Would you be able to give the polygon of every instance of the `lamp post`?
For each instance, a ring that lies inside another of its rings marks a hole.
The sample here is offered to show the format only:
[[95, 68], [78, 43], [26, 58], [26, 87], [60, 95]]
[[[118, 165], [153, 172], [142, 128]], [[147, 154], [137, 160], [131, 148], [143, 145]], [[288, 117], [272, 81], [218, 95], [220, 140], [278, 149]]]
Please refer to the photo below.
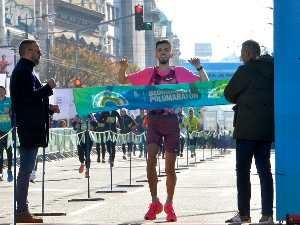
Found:
[[40, 18], [43, 19], [47, 18], [49, 16], [53, 16], [57, 14], [55, 13], [51, 14], [45, 14], [39, 17], [32, 17], [28, 18], [26, 13], [26, 17], [23, 19], [19, 19], [21, 20], [25, 20], [25, 37], [27, 40], [29, 36], [28, 35], [29, 31], [29, 27], [27, 23], [27, 19], [28, 20], [32, 19], [31, 20]]
[[46, 43], [47, 58], [47, 78], [48, 82], [50, 78], [50, 61], [49, 63], [50, 57], [50, 40], [47, 36]]

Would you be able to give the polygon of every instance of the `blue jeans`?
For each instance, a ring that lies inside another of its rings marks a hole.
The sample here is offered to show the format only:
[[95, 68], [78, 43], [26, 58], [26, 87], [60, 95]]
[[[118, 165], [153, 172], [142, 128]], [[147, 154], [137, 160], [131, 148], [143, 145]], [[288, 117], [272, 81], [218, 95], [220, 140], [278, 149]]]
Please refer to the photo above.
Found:
[[254, 157], [257, 170], [260, 180], [261, 189], [262, 215], [267, 216], [273, 216], [273, 180], [271, 172], [270, 155], [271, 146], [271, 142], [265, 141], [253, 141], [249, 140], [237, 139], [236, 142], [236, 163], [237, 181], [238, 203], [238, 208], [240, 215], [250, 215], [250, 202], [251, 194], [250, 171], [253, 155]]
[[20, 156], [20, 166], [18, 175], [17, 180], [17, 188], [16, 192], [17, 208], [17, 214], [27, 213], [29, 212], [28, 205], [29, 204], [27, 200], [29, 184], [30, 175], [32, 171], [34, 168], [37, 154], [38, 150], [38, 147], [31, 147], [33, 148], [25, 147], [21, 147], [19, 148]]
[[[146, 143], [145, 137], [143, 136], [142, 135], [142, 139], [140, 143], [139, 144], [139, 148], [141, 155], [143, 151], [144, 149], [144, 154], [148, 153], [147, 152]], [[139, 135], [143, 133], [145, 132], [138, 132], [138, 136]]]

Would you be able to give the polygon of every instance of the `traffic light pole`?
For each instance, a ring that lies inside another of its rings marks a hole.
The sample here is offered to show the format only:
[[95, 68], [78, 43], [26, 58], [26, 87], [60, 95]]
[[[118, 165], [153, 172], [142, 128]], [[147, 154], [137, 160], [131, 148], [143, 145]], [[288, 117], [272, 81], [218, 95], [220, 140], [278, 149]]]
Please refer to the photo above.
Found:
[[76, 57], [75, 61], [76, 65], [76, 79], [79, 79], [79, 75], [78, 60], [79, 52], [78, 47], [79, 49], [79, 34], [80, 32], [88, 29], [93, 27], [105, 24], [115, 21], [130, 17], [134, 16], [136, 14], [133, 14], [129, 15], [122, 17], [111, 20], [106, 21], [99, 23], [97, 23], [87, 27], [81, 28], [75, 30], [76, 44], [76, 51], [75, 49]]
[[49, 81], [50, 77], [50, 40], [47, 36], [46, 42], [47, 60], [47, 81]]
[[51, 14], [47, 14], [39, 17], [32, 17], [28, 18], [26, 13], [26, 17], [22, 19], [19, 20], [24, 20], [26, 21], [25, 24], [25, 39], [28, 39], [29, 37], [29, 28], [28, 23], [27, 25], [27, 20], [31, 20], [29, 19], [33, 20], [39, 18], [44, 19], [49, 16], [53, 16], [57, 14], [55, 13]]

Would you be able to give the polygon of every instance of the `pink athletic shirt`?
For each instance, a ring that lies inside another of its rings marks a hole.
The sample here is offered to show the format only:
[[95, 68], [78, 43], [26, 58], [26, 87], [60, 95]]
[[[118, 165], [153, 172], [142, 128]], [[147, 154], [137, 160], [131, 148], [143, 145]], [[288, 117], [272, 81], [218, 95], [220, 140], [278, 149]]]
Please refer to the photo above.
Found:
[[[196, 82], [196, 80], [200, 77], [189, 70], [183, 67], [180, 67], [170, 66], [170, 69], [166, 71], [160, 72], [162, 71], [158, 71], [159, 76], [167, 76], [170, 72], [171, 69], [175, 70], [175, 75], [178, 82], [179, 83], [191, 83]], [[128, 76], [129, 79], [133, 86], [137, 86], [148, 85], [151, 78], [154, 72], [154, 67], [150, 67], [138, 72]]]
[[[161, 71], [157, 70], [158, 74], [162, 77], [167, 76], [171, 73], [171, 69], [176, 71], [175, 72], [175, 76], [178, 83], [191, 83], [196, 82], [199, 77], [195, 74], [187, 69], [183, 67], [180, 67], [170, 66], [170, 69], [166, 71]], [[141, 71], [134, 74], [128, 76], [129, 79], [133, 86], [136, 86], [149, 85], [150, 80], [154, 73], [155, 68], [153, 67], [151, 68], [147, 68]], [[179, 111], [179, 109], [173, 108], [167, 108], [165, 109], [151, 110], [147, 112], [151, 114], [162, 115], [168, 115], [177, 114]], [[164, 80], [160, 80], [158, 84], [164, 84], [173, 83], [174, 79], [170, 80], [169, 82], [166, 80], [168, 77]]]

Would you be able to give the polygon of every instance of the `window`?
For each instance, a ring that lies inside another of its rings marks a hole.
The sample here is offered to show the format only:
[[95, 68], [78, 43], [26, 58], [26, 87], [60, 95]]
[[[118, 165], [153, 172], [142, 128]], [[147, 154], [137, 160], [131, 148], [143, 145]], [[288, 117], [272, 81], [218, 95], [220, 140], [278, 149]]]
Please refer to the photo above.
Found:
[[[120, 9], [116, 8], [116, 18], [120, 18]], [[116, 22], [115, 20], [115, 25], [119, 25], [120, 21], [118, 19]]]
[[107, 5], [107, 20], [111, 20], [111, 9], [110, 5]]
[[115, 19], [116, 18], [115, 15], [115, 8], [113, 7], [111, 7], [112, 13], [112, 18], [110, 19]]
[[116, 48], [115, 46], [116, 51], [115, 54], [117, 57], [118, 59], [120, 56], [120, 41], [118, 40], [116, 40]]

